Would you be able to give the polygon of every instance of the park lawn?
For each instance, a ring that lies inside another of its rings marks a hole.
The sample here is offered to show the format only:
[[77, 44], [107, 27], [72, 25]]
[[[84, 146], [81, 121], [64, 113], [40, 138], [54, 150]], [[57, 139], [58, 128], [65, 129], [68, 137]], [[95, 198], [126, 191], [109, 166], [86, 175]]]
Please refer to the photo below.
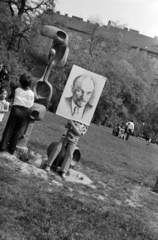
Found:
[[[147, 146], [145, 141], [132, 137], [128, 141], [124, 141], [112, 135], [112, 129], [92, 124], [89, 128], [87, 133], [79, 140], [79, 146], [81, 153], [81, 160], [78, 169], [89, 177], [93, 182], [92, 186], [68, 182], [59, 178], [59, 184], [53, 184], [54, 176], [49, 175], [49, 179], [40, 178], [36, 175], [32, 174], [28, 175], [21, 172], [18, 167], [14, 168], [7, 159], [0, 156], [0, 187], [1, 191], [0, 200], [0, 239], [11, 240], [51, 240], [77, 240], [81, 239], [86, 240], [100, 240], [104, 239], [111, 240], [156, 240], [158, 232], [158, 195], [152, 191], [154, 185], [157, 177], [158, 165], [158, 146], [153, 144]], [[48, 112], [43, 121], [36, 122], [28, 145], [30, 149], [42, 155], [46, 155], [46, 149], [50, 142], [54, 141], [58, 141], [64, 130], [65, 119]], [[1, 133], [4, 127], [4, 123], [1, 131]]]

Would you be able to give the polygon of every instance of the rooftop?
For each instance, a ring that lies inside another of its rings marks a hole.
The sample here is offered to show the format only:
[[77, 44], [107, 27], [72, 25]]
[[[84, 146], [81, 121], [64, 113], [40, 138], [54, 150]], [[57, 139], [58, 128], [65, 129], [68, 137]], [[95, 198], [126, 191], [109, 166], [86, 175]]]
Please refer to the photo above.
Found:
[[[158, 37], [156, 36], [153, 38], [145, 35], [139, 34], [139, 31], [133, 29], [129, 29], [126, 27], [120, 27], [115, 24], [115, 22], [111, 21], [109, 21], [107, 27], [106, 25], [100, 26], [98, 24], [98, 28], [97, 30], [99, 34], [105, 35], [107, 31], [107, 29], [114, 29], [120, 31], [124, 39], [127, 44], [133, 47], [139, 48], [141, 49], [157, 55], [158, 53]], [[81, 18], [76, 16], [69, 17], [68, 14], [62, 15], [58, 10], [56, 13], [56, 19], [63, 21], [66, 27], [75, 31], [81, 32], [81, 33], [89, 35], [94, 24], [89, 21], [90, 20], [85, 21]]]

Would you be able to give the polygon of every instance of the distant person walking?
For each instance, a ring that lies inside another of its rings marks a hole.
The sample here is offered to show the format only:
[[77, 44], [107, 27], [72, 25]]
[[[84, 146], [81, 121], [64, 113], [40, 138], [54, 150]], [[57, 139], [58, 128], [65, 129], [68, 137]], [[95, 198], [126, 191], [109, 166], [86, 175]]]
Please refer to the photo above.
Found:
[[11, 154], [14, 154], [19, 137], [20, 132], [23, 127], [25, 123], [25, 119], [29, 116], [30, 112], [30, 108], [33, 106], [34, 100], [34, 92], [30, 89], [31, 83], [32, 81], [30, 76], [24, 73], [20, 76], [19, 80], [21, 87], [19, 87], [15, 90], [15, 94], [13, 103], [9, 117], [3, 133], [2, 139], [0, 145], [0, 151], [4, 151], [8, 150]]
[[8, 94], [6, 90], [5, 89], [1, 89], [0, 92], [0, 122], [2, 122], [3, 118], [5, 113], [9, 111], [9, 102], [7, 101], [6, 100]]
[[84, 135], [86, 133], [88, 126], [82, 123], [76, 122], [78, 121], [69, 120], [67, 124], [66, 123], [65, 128], [69, 128], [68, 137], [67, 135], [66, 143], [65, 141], [66, 133], [64, 133], [59, 141], [53, 150], [45, 164], [42, 168], [43, 169], [48, 172], [50, 171], [50, 167], [51, 167], [56, 158], [59, 154], [63, 146], [67, 145], [66, 148], [66, 153], [61, 167], [60, 172], [61, 177], [65, 178], [73, 157], [73, 153], [78, 142], [80, 136]]
[[127, 122], [125, 128], [125, 140], [128, 140], [130, 135], [132, 135], [130, 134], [134, 132], [134, 124], [132, 120], [131, 122]]

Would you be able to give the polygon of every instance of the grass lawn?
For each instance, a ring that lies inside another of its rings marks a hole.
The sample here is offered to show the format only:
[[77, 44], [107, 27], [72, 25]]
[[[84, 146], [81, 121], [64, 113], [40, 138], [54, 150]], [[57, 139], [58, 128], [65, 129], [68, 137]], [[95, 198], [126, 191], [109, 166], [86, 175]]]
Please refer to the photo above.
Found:
[[[0, 239], [9, 240], [85, 240], [100, 240], [104, 239], [111, 240], [156, 240], [158, 235], [158, 195], [152, 191], [157, 178], [158, 166], [158, 146], [153, 144], [147, 146], [145, 141], [132, 137], [128, 141], [124, 141], [116, 137], [112, 136], [112, 129], [92, 124], [89, 128], [87, 133], [79, 141], [79, 146], [81, 153], [81, 160], [76, 169], [88, 176], [93, 182], [92, 186], [69, 182], [48, 174], [32, 165], [16, 160], [9, 160], [0, 154]], [[42, 156], [46, 154], [46, 149], [50, 142], [54, 141], [58, 141], [64, 130], [65, 119], [48, 112], [44, 120], [40, 121], [35, 124], [28, 147]], [[32, 169], [28, 175], [26, 168]], [[1, 129], [2, 133], [7, 116]], [[41, 173], [45, 177], [38, 177]], [[36, 169], [39, 174], [34, 174]]]

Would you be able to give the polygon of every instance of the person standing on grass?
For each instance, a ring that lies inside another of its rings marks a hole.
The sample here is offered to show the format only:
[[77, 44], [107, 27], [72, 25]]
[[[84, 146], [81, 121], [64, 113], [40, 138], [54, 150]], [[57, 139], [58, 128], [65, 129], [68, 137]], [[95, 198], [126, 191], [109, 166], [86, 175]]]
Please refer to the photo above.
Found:
[[88, 126], [82, 123], [72, 120], [68, 120], [68, 122], [65, 126], [65, 128], [69, 128], [68, 131], [68, 135], [65, 142], [66, 132], [64, 133], [59, 141], [55, 147], [47, 160], [42, 168], [43, 169], [48, 172], [50, 171], [50, 167], [51, 167], [54, 161], [59, 154], [63, 146], [64, 147], [66, 144], [66, 152], [59, 174], [60, 172], [61, 177], [65, 178], [73, 157], [73, 153], [78, 142], [80, 136], [84, 135], [86, 132], [88, 128]]
[[134, 124], [132, 120], [131, 122], [127, 122], [126, 124], [125, 131], [125, 136], [126, 134], [125, 140], [128, 140], [130, 135], [132, 135], [130, 134], [134, 132]]
[[3, 151], [7, 151], [7, 149], [9, 153], [14, 154], [19, 137], [20, 132], [23, 127], [25, 123], [25, 119], [29, 116], [30, 113], [30, 109], [33, 105], [34, 101], [34, 92], [30, 89], [31, 83], [32, 81], [30, 76], [25, 73], [20, 76], [19, 81], [19, 82], [21, 86], [16, 89], [14, 98], [13, 103], [9, 117], [3, 133], [2, 139], [0, 145], [0, 150]]
[[1, 89], [0, 92], [0, 122], [2, 122], [3, 118], [5, 113], [9, 111], [9, 102], [7, 101], [6, 100], [8, 94], [6, 90], [5, 89]]

